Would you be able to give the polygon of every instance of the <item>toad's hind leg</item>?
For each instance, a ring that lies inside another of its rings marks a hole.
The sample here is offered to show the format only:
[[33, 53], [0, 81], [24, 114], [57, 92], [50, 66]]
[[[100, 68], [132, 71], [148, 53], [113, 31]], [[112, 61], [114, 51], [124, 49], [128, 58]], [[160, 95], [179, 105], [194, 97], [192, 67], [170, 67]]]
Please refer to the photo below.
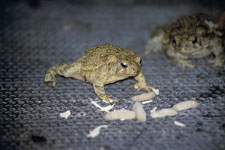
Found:
[[211, 60], [207, 61], [210, 63], [212, 63], [212, 67], [214, 68], [219, 67], [223, 67], [223, 66], [225, 59], [224, 49], [222, 45], [220, 44], [219, 44], [216, 46], [215, 47], [213, 51], [214, 56], [215, 54], [215, 58]]
[[163, 48], [163, 39], [165, 35], [165, 33], [163, 29], [163, 27], [159, 27], [157, 28], [152, 32], [151, 37], [148, 41], [146, 45], [145, 46], [145, 55], [149, 54], [150, 52], [154, 52], [161, 51]]
[[79, 73], [79, 64], [75, 65], [74, 64], [70, 65], [68, 65], [65, 63], [60, 63], [55, 66], [51, 67], [47, 72], [45, 78], [45, 82], [52, 82], [52, 87], [55, 87], [56, 85], [56, 75], [58, 75], [66, 77], [71, 77], [81, 80], [83, 80], [83, 78]]

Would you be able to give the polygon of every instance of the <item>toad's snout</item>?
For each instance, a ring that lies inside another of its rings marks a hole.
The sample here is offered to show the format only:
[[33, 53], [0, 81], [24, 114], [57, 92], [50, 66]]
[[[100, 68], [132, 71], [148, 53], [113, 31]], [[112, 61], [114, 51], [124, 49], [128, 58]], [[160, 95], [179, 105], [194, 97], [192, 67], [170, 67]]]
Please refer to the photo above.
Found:
[[130, 73], [133, 75], [138, 75], [140, 73], [140, 69], [137, 65], [136, 63], [135, 65], [131, 66], [130, 69]]
[[132, 69], [132, 73], [134, 74], [138, 74], [139, 73], [139, 69], [138, 69], [134, 67]]

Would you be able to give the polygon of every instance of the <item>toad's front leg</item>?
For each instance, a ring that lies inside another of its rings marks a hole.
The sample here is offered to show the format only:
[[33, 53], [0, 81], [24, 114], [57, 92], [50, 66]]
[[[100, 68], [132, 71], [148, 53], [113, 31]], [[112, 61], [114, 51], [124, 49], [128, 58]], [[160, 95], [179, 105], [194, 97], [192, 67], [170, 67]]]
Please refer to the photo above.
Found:
[[195, 68], [196, 66], [193, 64], [192, 63], [190, 60], [182, 59], [178, 58], [180, 59], [172, 59], [172, 62], [181, 67], [182, 67], [185, 71], [187, 67], [191, 68]]
[[155, 88], [148, 85], [145, 79], [145, 77], [143, 73], [141, 72], [135, 77], [133, 78], [138, 82], [134, 84], [130, 84], [130, 86], [134, 86], [137, 90], [138, 91], [142, 89], [144, 89], [149, 92], [150, 92], [150, 89], [155, 89]]
[[213, 53], [215, 56], [215, 58], [211, 60], [207, 61], [210, 63], [212, 63], [212, 67], [214, 68], [219, 67], [223, 67], [223, 66], [225, 59], [224, 49], [222, 45], [218, 43], [217, 47], [216, 45], [214, 49], [213, 48]]
[[175, 52], [175, 50], [171, 48], [168, 48], [166, 51], [167, 56], [171, 59], [173, 63], [181, 67], [182, 67], [185, 71], [187, 67], [191, 68], [195, 68], [195, 64], [194, 66], [191, 61], [187, 59], [190, 59], [186, 56], [180, 53]]
[[102, 85], [93, 84], [94, 90], [97, 96], [101, 99], [109, 103], [116, 102], [120, 102], [118, 100], [114, 100], [110, 98], [112, 96], [110, 95], [106, 95], [103, 83]]

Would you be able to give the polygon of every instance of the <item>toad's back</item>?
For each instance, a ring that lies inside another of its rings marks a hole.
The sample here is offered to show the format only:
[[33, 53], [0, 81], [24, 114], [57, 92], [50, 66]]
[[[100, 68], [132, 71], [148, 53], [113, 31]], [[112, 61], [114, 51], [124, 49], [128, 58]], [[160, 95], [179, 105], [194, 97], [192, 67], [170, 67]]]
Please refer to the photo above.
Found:
[[114, 46], [110, 44], [106, 44], [104, 45], [100, 45], [87, 49], [81, 57], [74, 62], [76, 63], [80, 63], [82, 67], [82, 70], [94, 70], [99, 68], [103, 65], [107, 64], [108, 59], [107, 59], [109, 55], [117, 56], [118, 60], [135, 60], [136, 57], [139, 57], [132, 51], [126, 48], [121, 48], [117, 46]]
[[178, 34], [182, 35], [186, 33], [186, 34], [191, 35], [201, 34], [203, 36], [207, 36], [207, 34], [211, 33], [221, 35], [221, 33], [217, 31], [216, 32], [217, 27], [216, 23], [213, 22], [213, 19], [206, 15], [202, 14], [196, 14], [198, 15], [188, 16], [184, 16], [178, 19], [170, 25], [167, 26], [166, 31], [169, 35], [178, 35]]

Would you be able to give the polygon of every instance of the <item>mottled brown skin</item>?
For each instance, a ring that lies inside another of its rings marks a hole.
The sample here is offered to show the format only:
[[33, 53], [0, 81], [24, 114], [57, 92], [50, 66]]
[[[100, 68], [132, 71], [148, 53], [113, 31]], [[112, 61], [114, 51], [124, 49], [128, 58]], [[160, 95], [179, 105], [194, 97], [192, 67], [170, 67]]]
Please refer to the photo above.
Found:
[[137, 90], [144, 89], [150, 92], [151, 87], [147, 84], [144, 76], [140, 69], [141, 65], [141, 58], [132, 51], [125, 48], [121, 48], [117, 46], [113, 46], [110, 44], [103, 45], [99, 45], [86, 50], [84, 54], [78, 59], [69, 65], [65, 64], [66, 63], [61, 63], [49, 69], [46, 74], [45, 78], [45, 82], [52, 82], [52, 86], [55, 87], [56, 85], [56, 74], [61, 76], [74, 78], [83, 81], [88, 82], [93, 84], [94, 90], [97, 96], [101, 99], [109, 103], [118, 101], [116, 100], [112, 100], [110, 95], [106, 95], [104, 85], [108, 84], [131, 77], [133, 77], [138, 82], [133, 85]]
[[205, 15], [201, 14], [196, 14], [198, 15], [181, 17], [171, 24], [162, 26], [155, 29], [152, 33], [151, 38], [146, 46], [146, 52], [155, 51], [159, 50], [164, 49], [168, 57], [176, 64], [184, 68], [189, 67], [193, 68], [196, 66], [191, 63], [190, 59], [195, 58], [203, 58], [212, 54], [216, 57], [212, 60], [209, 60], [209, 63], [212, 63], [212, 67], [222, 67], [224, 63], [224, 48], [222, 44], [222, 32], [219, 31], [218, 26], [212, 19]]
[[223, 11], [223, 13], [222, 11], [218, 17], [218, 22], [219, 30], [220, 28], [223, 32], [224, 34], [225, 30], [225, 11]]

